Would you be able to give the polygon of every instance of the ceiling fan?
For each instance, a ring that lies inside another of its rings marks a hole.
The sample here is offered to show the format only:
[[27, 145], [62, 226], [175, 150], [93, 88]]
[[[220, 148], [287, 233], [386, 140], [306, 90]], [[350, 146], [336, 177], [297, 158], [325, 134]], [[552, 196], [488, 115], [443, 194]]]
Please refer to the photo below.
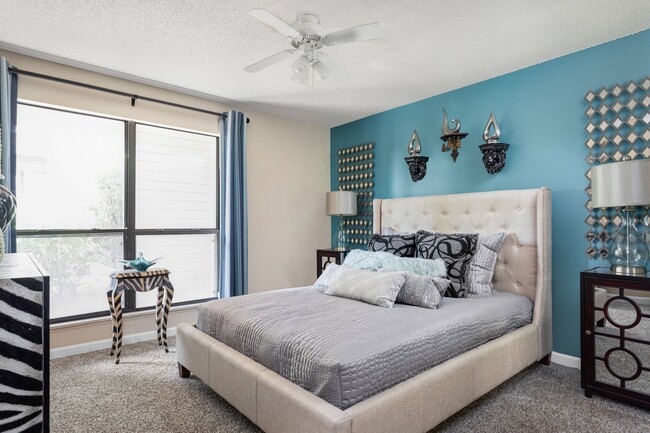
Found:
[[385, 29], [380, 23], [376, 22], [329, 33], [326, 33], [320, 24], [317, 16], [309, 14], [300, 16], [297, 23], [291, 26], [266, 10], [262, 9], [252, 9], [248, 13], [258, 20], [288, 37], [293, 48], [287, 49], [247, 66], [244, 70], [248, 72], [257, 72], [290, 57], [299, 56], [292, 66], [292, 79], [303, 85], [308, 85], [312, 89], [313, 83], [327, 79], [330, 75], [337, 79], [345, 79], [349, 77], [348, 72], [322, 50], [326, 46], [331, 46], [382, 38], [385, 34]]

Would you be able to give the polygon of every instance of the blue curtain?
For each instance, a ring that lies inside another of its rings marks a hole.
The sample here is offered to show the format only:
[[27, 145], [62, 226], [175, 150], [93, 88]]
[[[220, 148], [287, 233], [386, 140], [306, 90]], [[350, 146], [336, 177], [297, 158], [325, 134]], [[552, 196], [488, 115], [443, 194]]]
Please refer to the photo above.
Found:
[[226, 118], [222, 118], [220, 122], [221, 158], [220, 167], [221, 178], [220, 189], [220, 216], [219, 223], [220, 245], [220, 266], [219, 297], [223, 298], [246, 294], [248, 290], [248, 248], [246, 185], [246, 115], [240, 112], [229, 111]]
[[[15, 179], [15, 159], [17, 95], [17, 86], [18, 80], [16, 74], [9, 71], [10, 65], [5, 57], [0, 57], [0, 126], [1, 130], [0, 137], [0, 171], [4, 177], [0, 182], [4, 186], [14, 194], [16, 190]], [[7, 252], [16, 252], [16, 244], [15, 218], [5, 232], [5, 247]]]

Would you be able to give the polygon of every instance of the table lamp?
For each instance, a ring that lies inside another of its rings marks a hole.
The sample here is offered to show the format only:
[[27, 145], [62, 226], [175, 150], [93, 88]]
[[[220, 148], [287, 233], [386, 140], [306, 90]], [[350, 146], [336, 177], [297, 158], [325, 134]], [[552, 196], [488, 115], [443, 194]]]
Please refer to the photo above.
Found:
[[357, 196], [356, 192], [348, 191], [335, 191], [326, 193], [326, 211], [327, 215], [340, 217], [338, 219], [338, 231], [335, 249], [340, 250], [345, 250], [347, 241], [343, 225], [343, 217], [357, 215]]
[[609, 257], [612, 271], [616, 273], [633, 274], [646, 274], [646, 266], [648, 262], [648, 247], [645, 241], [636, 228], [631, 214], [637, 206], [650, 205], [650, 158], [640, 160], [630, 160], [600, 165], [592, 168], [591, 173], [592, 208], [620, 208], [624, 216], [622, 224], [611, 240], [609, 246]]

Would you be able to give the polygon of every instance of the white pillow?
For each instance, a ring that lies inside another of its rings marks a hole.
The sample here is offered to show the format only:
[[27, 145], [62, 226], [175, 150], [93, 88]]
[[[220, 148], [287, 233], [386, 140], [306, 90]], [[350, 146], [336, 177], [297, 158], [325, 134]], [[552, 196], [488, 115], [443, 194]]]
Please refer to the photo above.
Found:
[[343, 265], [330, 285], [325, 291], [326, 294], [360, 301], [387, 308], [392, 307], [406, 279], [406, 274], [403, 272], [376, 272], [353, 268]]
[[329, 287], [332, 281], [336, 276], [341, 268], [341, 266], [334, 263], [330, 263], [323, 271], [314, 284], [314, 286]]
[[465, 297], [470, 298], [489, 296], [492, 294], [492, 281], [498, 253], [502, 246], [505, 240], [505, 232], [488, 235], [479, 234], [476, 252], [468, 264], [465, 279]]

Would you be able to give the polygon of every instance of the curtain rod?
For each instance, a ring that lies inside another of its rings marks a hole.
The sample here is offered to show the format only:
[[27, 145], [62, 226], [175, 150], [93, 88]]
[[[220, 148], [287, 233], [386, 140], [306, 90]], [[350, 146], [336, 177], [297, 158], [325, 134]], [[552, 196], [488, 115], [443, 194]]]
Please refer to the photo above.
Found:
[[[163, 100], [130, 93], [108, 88], [76, 81], [35, 72], [24, 70], [12, 66], [8, 68], [10, 72], [35, 78], [81, 87], [97, 91], [126, 97], [131, 99], [131, 106], [135, 106], [136, 100], [141, 100], [198, 112], [218, 116], [223, 118], [227, 118], [227, 114], [208, 110]], [[250, 123], [250, 119], [246, 118], [246, 123]]]

